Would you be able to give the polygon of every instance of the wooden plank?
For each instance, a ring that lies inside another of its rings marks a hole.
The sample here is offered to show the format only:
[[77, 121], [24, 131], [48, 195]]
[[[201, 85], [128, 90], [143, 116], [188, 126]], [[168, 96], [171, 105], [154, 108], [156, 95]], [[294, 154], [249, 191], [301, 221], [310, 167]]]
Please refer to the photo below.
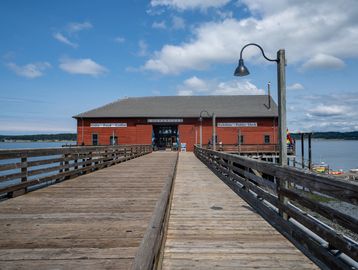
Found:
[[[198, 155], [207, 166], [212, 169], [214, 173], [228, 185], [232, 190], [243, 198], [255, 209], [273, 226], [279, 231], [305, 254], [314, 261], [322, 268], [343, 269], [350, 269], [350, 265], [339, 257], [335, 256], [328, 247], [323, 246], [319, 243], [309, 234], [300, 227], [299, 227], [294, 224], [283, 219], [271, 208], [261, 202], [252, 194], [247, 192], [241, 188], [238, 187], [227, 175], [222, 173], [220, 168], [216, 167], [213, 159], [213, 155], [204, 155], [199, 152], [203, 151], [197, 151]], [[354, 246], [349, 247], [351, 245], [346, 240], [346, 248], [350, 248], [353, 247], [352, 253], [354, 257]], [[328, 236], [324, 232], [323, 236]]]
[[173, 169], [175, 165], [176, 153], [154, 153], [135, 159], [41, 189], [16, 198], [0, 202], [0, 269], [129, 269], [146, 231], [157, 202], [169, 175], [173, 175]]
[[177, 162], [177, 158], [174, 167], [172, 173], [168, 175], [163, 188], [160, 196], [156, 204], [153, 214], [146, 231], [140, 246], [135, 256], [132, 269], [141, 270], [145, 270], [153, 268], [153, 265], [158, 254], [162, 240], [164, 227], [164, 218], [169, 206], [168, 204], [174, 176]]
[[164, 250], [164, 257], [161, 269], [268, 269], [296, 269], [299, 265], [299, 269], [318, 269], [315, 265], [286, 239], [266, 222], [256, 211], [240, 198], [191, 153], [180, 153], [169, 222], [167, 239]]

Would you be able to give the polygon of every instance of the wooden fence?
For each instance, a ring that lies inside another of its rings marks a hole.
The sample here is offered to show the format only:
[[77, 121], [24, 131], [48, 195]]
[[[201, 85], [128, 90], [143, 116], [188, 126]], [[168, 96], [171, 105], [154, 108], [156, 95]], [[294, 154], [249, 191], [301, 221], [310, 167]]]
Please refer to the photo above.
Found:
[[[358, 244], [345, 234], [358, 234], [358, 211], [352, 216], [326, 205], [319, 201], [326, 200], [334, 200], [347, 203], [357, 210], [358, 200], [358, 185], [352, 183], [286, 166], [281, 166], [270, 163], [231, 154], [195, 147], [195, 154], [202, 161], [236, 193], [244, 199], [273, 226], [319, 266], [324, 269], [357, 269], [358, 251]], [[327, 220], [339, 225], [342, 230], [337, 230], [328, 225]]]
[[0, 150], [0, 196], [5, 197], [13, 197], [23, 194], [29, 190], [43, 186], [45, 184], [49, 184], [71, 178], [121, 162], [152, 152], [152, 145], [119, 145], [117, 146], [95, 146], [73, 147], [34, 149], [22, 149]]
[[[221, 144], [221, 145], [217, 143], [215, 148], [219, 151], [230, 152], [235, 153], [256, 154], [278, 154], [279, 150], [279, 145], [277, 144]], [[291, 145], [287, 147], [288, 154], [295, 154], [295, 152], [294, 145]], [[203, 148], [207, 149], [212, 147], [212, 145], [203, 144]]]

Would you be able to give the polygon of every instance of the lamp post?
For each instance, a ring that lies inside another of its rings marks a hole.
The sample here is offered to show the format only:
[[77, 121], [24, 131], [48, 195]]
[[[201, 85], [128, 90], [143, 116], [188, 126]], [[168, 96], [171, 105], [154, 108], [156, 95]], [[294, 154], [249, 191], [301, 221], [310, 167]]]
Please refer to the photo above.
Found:
[[213, 127], [212, 137], [213, 147], [214, 152], [216, 149], [216, 116], [214, 112], [211, 116], [208, 111], [204, 110], [203, 109], [200, 113], [199, 119], [200, 123], [200, 147], [202, 147], [202, 122], [203, 118], [202, 116], [204, 112], [208, 117], [212, 117]]
[[269, 61], [277, 63], [277, 71], [278, 93], [278, 99], [279, 121], [279, 159], [280, 165], [287, 165], [287, 161], [286, 130], [286, 93], [285, 70], [286, 63], [285, 56], [285, 49], [280, 49], [277, 53], [277, 59], [272, 59], [268, 58], [265, 54], [262, 47], [255, 43], [247, 44], [241, 49], [239, 63], [234, 73], [235, 76], [244, 76], [249, 75], [249, 71], [244, 64], [244, 59], [243, 61], [242, 54], [244, 49], [249, 46], [255, 46], [259, 48], [264, 58]]

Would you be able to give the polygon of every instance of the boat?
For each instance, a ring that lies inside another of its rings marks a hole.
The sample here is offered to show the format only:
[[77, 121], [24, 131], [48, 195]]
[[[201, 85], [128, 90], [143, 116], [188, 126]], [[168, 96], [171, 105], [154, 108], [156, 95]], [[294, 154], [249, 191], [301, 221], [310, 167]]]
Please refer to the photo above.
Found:
[[349, 171], [352, 173], [358, 173], [358, 168], [354, 168], [356, 169], [350, 169]]
[[314, 172], [321, 173], [328, 173], [329, 171], [329, 165], [323, 162], [319, 163], [321, 164], [313, 164], [312, 169]]
[[329, 171], [329, 174], [334, 175], [340, 175], [344, 174], [344, 172], [341, 168], [340, 170], [336, 170], [335, 172], [335, 170]]

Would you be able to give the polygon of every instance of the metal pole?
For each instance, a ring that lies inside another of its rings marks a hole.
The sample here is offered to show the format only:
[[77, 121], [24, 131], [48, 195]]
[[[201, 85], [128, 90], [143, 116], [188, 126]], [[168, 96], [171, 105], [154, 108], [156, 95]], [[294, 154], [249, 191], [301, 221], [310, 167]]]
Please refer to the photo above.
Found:
[[311, 150], [312, 152], [311, 145], [311, 137], [312, 133], [308, 133], [308, 152], [309, 156], [308, 160], [309, 164], [309, 170], [313, 169], [312, 168], [312, 154]]
[[[286, 61], [285, 56], [285, 49], [281, 49], [277, 52], [277, 56], [278, 64], [277, 62], [278, 84], [278, 93], [279, 127], [279, 163], [282, 167], [287, 165], [287, 146], [286, 142], [287, 138], [286, 129], [286, 93], [285, 70]], [[284, 196], [278, 191], [278, 199], [282, 204], [287, 205], [288, 203], [288, 198]], [[288, 182], [283, 179], [279, 179], [279, 188], [289, 188]], [[288, 220], [289, 216], [284, 212], [280, 208], [279, 213], [283, 218], [283, 219]]]
[[200, 146], [202, 149], [202, 117], [200, 117]]
[[302, 168], [304, 168], [304, 133], [301, 133], [301, 156]]
[[212, 116], [213, 126], [213, 133], [212, 137], [213, 135], [212, 139], [213, 145], [213, 150], [216, 151], [216, 116], [214, 112]]
[[279, 154], [280, 160], [280, 165], [287, 165], [287, 148], [286, 141], [287, 137], [286, 130], [286, 93], [285, 70], [286, 61], [285, 56], [285, 49], [281, 49], [277, 52], [278, 66], [278, 98], [279, 120], [279, 142], [280, 150]]
[[268, 109], [271, 109], [271, 103], [270, 90], [271, 82], [268, 82]]
[[239, 148], [239, 152], [241, 155], [241, 131], [242, 130], [238, 129], [238, 138], [239, 144], [238, 142]]

